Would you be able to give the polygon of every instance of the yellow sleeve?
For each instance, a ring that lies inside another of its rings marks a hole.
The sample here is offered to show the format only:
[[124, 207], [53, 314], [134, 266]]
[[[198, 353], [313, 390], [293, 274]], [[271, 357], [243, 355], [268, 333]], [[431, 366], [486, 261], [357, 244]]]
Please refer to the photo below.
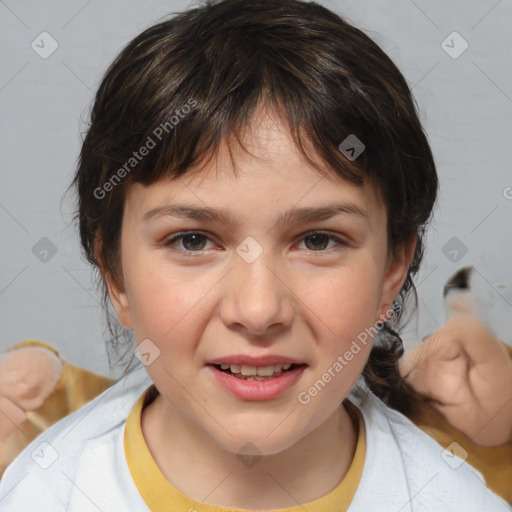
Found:
[[[457, 442], [468, 454], [466, 461], [483, 475], [487, 485], [492, 491], [500, 496], [508, 503], [512, 503], [512, 438], [508, 443], [498, 446], [489, 447], [480, 445], [450, 424], [441, 413], [434, 408], [427, 402], [420, 402], [418, 405], [419, 411], [415, 416], [410, 418], [419, 428], [432, 437], [445, 449], [453, 442]], [[512, 359], [512, 348], [504, 344]]]

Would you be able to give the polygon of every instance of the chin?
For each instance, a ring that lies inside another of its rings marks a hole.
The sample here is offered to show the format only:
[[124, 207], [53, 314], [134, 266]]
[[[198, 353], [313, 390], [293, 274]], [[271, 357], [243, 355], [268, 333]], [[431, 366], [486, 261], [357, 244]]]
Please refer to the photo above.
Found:
[[[217, 438], [217, 443], [224, 449], [239, 457], [246, 456], [269, 456], [281, 453], [289, 448], [301, 438], [297, 437], [297, 431], [292, 432], [283, 429], [277, 434], [276, 424], [266, 429], [261, 429], [257, 431], [253, 429], [240, 426], [240, 432], [234, 432], [230, 431], [233, 437], [228, 436], [221, 440]], [[270, 435], [268, 433], [274, 430]]]

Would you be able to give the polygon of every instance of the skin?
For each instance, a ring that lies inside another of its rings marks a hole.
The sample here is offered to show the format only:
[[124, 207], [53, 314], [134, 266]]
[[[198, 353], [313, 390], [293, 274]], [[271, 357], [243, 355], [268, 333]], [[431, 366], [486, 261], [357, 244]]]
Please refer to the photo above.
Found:
[[[133, 330], [138, 344], [148, 337], [161, 352], [147, 369], [161, 395], [142, 412], [142, 431], [157, 465], [174, 486], [193, 499], [220, 506], [247, 508], [288, 507], [320, 498], [336, 487], [345, 475], [353, 458], [358, 428], [341, 404], [362, 372], [372, 346], [370, 341], [319, 394], [306, 405], [298, 403], [297, 394], [308, 389], [349, 347], [357, 335], [380, 320], [398, 294], [407, 275], [415, 240], [403, 247], [391, 258], [387, 247], [386, 211], [375, 191], [368, 186], [358, 187], [337, 177], [322, 177], [301, 155], [280, 119], [262, 111], [253, 121], [245, 145], [256, 158], [237, 148], [232, 148], [240, 176], [234, 175], [226, 146], [222, 147], [216, 158], [197, 176], [186, 175], [178, 180], [162, 180], [150, 186], [132, 185], [127, 192], [121, 235], [122, 283], [104, 274], [112, 301], [121, 322]], [[243, 401], [219, 387], [206, 364], [207, 360], [231, 354], [277, 354], [299, 358], [308, 365], [297, 384], [276, 399], [265, 401]], [[144, 213], [171, 202], [228, 209], [241, 223], [232, 229], [220, 223], [160, 216], [144, 222]], [[351, 202], [366, 210], [368, 218], [345, 214], [315, 223], [275, 225], [278, 215], [293, 207], [322, 206], [332, 202]], [[253, 237], [264, 250], [256, 260], [248, 264], [235, 250], [247, 236]], [[249, 469], [236, 457], [248, 441], [256, 446], [261, 459]], [[207, 238], [179, 240], [168, 246], [165, 242], [188, 230], [200, 230]], [[307, 235], [320, 230], [347, 242], [347, 247], [330, 238], [321, 238], [319, 250]], [[186, 249], [197, 253], [187, 257]]]
[[0, 355], [0, 397], [9, 400], [23, 411], [34, 411], [41, 407], [45, 400], [54, 390], [62, 375], [62, 365], [60, 359], [50, 351], [43, 347], [25, 347]]
[[22, 426], [28, 417], [27, 413], [39, 409], [54, 390], [62, 376], [62, 365], [60, 359], [50, 351], [43, 347], [23, 347], [0, 355], [0, 476], [7, 467], [28, 443], [29, 439]]
[[400, 371], [405, 380], [421, 394], [430, 399], [431, 405], [444, 415], [450, 423], [478, 444], [485, 446], [498, 446], [512, 442], [512, 361], [501, 340], [471, 311], [462, 307], [458, 311], [454, 311], [444, 326], [429, 336], [417, 347], [399, 361]]

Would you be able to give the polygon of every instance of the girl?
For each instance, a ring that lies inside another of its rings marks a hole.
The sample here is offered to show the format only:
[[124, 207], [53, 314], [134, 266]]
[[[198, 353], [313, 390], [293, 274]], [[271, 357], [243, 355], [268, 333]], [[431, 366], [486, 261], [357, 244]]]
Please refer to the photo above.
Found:
[[134, 334], [125, 347], [142, 364], [98, 397], [39, 436], [6, 471], [0, 487], [1, 510], [135, 511], [320, 510], [324, 511], [411, 510], [510, 510], [504, 501], [487, 489], [480, 474], [452, 454], [441, 453], [440, 447], [402, 414], [410, 412], [417, 398], [400, 377], [397, 363], [404, 350], [396, 330], [422, 258], [424, 230], [431, 216], [438, 186], [434, 161], [405, 80], [389, 58], [367, 36], [318, 3], [295, 0], [228, 0], [208, 2], [147, 29], [127, 45], [106, 73], [97, 94], [75, 179], [81, 240], [87, 258], [101, 273], [106, 308], [110, 301], [122, 325]]

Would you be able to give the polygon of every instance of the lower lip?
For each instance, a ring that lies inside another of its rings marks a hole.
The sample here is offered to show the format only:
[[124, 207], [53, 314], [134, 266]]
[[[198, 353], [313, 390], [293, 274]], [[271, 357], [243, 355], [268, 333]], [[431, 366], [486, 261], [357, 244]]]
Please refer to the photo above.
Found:
[[238, 378], [231, 375], [218, 369], [212, 365], [208, 365], [218, 382], [227, 390], [240, 399], [250, 401], [257, 401], [274, 399], [278, 397], [295, 384], [299, 380], [306, 366], [305, 364], [283, 373], [278, 377], [272, 379], [259, 381], [255, 380], [251, 381]]

